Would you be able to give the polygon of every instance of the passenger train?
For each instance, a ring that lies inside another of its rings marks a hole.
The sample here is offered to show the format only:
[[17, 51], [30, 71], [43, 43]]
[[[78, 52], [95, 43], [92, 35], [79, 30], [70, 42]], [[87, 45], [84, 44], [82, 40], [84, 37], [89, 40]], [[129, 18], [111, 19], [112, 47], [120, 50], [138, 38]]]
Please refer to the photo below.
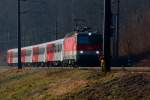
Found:
[[[63, 39], [61, 39], [53, 41], [35, 45], [24, 47], [21, 48], [21, 61], [23, 66], [49, 66], [47, 67], [54, 66], [82, 66], [95, 65], [95, 66], [99, 64], [99, 59], [100, 53], [102, 50], [102, 35], [96, 33], [88, 32], [74, 32], [73, 34], [65, 36]], [[18, 49], [16, 48], [12, 49], [9, 49], [7, 52], [7, 61], [8, 65], [15, 66], [17, 65], [18, 61]]]

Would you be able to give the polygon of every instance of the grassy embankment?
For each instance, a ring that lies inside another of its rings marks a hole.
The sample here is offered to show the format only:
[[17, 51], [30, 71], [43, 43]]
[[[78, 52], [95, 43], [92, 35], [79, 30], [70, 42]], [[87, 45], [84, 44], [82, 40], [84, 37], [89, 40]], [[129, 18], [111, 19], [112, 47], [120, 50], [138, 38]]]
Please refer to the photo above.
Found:
[[119, 100], [126, 99], [131, 99], [135, 100], [141, 98], [146, 99], [150, 99], [150, 74], [148, 73], [142, 73], [120, 72], [113, 72], [106, 75], [101, 74], [99, 71], [93, 70], [89, 70], [67, 69], [51, 69], [29, 70], [24, 70], [20, 71], [13, 69], [14, 70], [9, 70], [2, 73], [0, 73], [0, 100], [13, 99], [33, 100], [37, 99], [41, 100], [42, 99], [48, 99], [46, 100], [53, 99], [103, 99], [101, 100], [110, 99], [110, 100], [115, 99]]

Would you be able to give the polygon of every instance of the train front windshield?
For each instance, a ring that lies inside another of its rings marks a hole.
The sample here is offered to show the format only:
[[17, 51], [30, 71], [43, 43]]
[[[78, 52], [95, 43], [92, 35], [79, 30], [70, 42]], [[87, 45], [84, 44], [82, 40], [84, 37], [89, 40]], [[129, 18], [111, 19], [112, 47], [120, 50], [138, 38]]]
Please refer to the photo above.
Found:
[[102, 42], [102, 35], [98, 34], [79, 34], [78, 37], [78, 44], [82, 44], [80, 45], [84, 44], [82, 45], [91, 44], [92, 45], [97, 44], [101, 44]]

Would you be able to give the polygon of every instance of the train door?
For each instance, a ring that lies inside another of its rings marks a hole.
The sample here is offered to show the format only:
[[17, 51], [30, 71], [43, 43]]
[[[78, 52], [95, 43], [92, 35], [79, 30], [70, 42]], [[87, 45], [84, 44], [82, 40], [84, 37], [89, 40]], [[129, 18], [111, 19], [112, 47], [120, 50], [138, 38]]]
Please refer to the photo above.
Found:
[[13, 52], [12, 51], [8, 51], [7, 54], [7, 61], [8, 65], [11, 65], [13, 62]]
[[22, 49], [21, 52], [21, 60], [22, 64], [25, 64], [26, 62], [26, 49]]
[[33, 51], [32, 62], [34, 63], [38, 63], [39, 61], [39, 47], [33, 47]]
[[43, 64], [44, 62], [45, 64], [45, 46], [41, 46], [40, 48], [39, 46], [39, 62]]
[[47, 62], [52, 62], [54, 59], [54, 48], [53, 44], [48, 44], [46, 48], [47, 48]]
[[29, 49], [26, 49], [26, 63], [28, 64], [32, 63], [32, 51], [29, 47]]
[[18, 52], [19, 51], [15, 50], [13, 52], [13, 64], [17, 64], [18, 62]]

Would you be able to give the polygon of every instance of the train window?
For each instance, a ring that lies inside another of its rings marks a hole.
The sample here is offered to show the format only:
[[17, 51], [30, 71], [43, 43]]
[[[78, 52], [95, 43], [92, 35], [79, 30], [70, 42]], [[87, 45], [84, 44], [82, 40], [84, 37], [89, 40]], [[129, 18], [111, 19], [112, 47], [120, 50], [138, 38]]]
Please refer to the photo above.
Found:
[[56, 45], [53, 45], [53, 52], [56, 52]]
[[26, 56], [30, 56], [31, 54], [31, 50], [26, 50]]
[[83, 34], [81, 35], [79, 35], [78, 38], [78, 44], [97, 44], [102, 43], [102, 36], [99, 34], [93, 34], [89, 36], [90, 35]]
[[60, 52], [62, 49], [62, 44], [56, 44], [58, 45], [54, 45], [54, 52]]
[[59, 50], [59, 46], [57, 44], [55, 48], [56, 50], [57, 53]]
[[102, 36], [98, 34], [95, 34], [90, 37], [89, 38], [90, 43], [93, 44], [97, 44], [102, 43]]
[[47, 53], [51, 53], [54, 52], [54, 45], [52, 43], [52, 46], [47, 46]]
[[14, 58], [18, 57], [18, 52], [14, 52], [13, 56]]
[[80, 35], [78, 38], [78, 43], [81, 44], [89, 44], [89, 36], [87, 35]]
[[56, 52], [60, 52], [62, 49], [62, 45], [60, 44], [59, 43], [56, 47]]
[[34, 50], [33, 48], [33, 55], [39, 55], [39, 51], [36, 47]]
[[44, 54], [45, 50], [45, 48], [40, 48], [39, 50], [39, 54]]
[[57, 45], [60, 47], [57, 48], [59, 48], [58, 52], [60, 52], [62, 49], [62, 45], [61, 44]]
[[59, 43], [57, 46], [57, 52], [59, 52]]

